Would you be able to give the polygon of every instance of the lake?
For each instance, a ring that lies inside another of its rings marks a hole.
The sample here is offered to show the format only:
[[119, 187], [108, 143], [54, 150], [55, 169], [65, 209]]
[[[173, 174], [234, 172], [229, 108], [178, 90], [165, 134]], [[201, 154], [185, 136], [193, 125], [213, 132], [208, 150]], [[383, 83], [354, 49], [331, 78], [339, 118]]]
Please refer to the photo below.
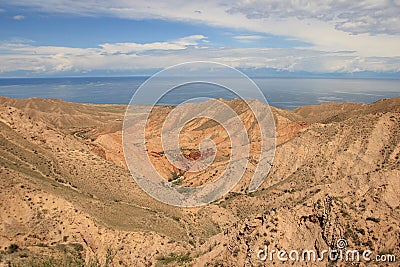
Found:
[[[400, 80], [394, 79], [390, 80], [384, 79], [334, 79], [312, 78], [252, 78], [259, 87], [267, 99], [270, 105], [281, 108], [290, 109], [305, 105], [317, 104], [330, 101], [337, 102], [347, 102], [370, 103], [383, 98], [390, 98], [400, 96]], [[128, 104], [135, 90], [149, 77], [78, 77], [74, 78], [0, 78], [0, 95], [9, 97], [20, 98], [36, 97], [45, 98], [56, 98], [71, 102], [105, 104]], [[195, 96], [220, 97], [228, 99], [236, 97], [226, 89], [211, 85], [200, 85], [192, 84], [191, 90], [177, 89], [172, 91], [161, 99], [159, 104], [175, 105], [190, 98], [195, 92]]]

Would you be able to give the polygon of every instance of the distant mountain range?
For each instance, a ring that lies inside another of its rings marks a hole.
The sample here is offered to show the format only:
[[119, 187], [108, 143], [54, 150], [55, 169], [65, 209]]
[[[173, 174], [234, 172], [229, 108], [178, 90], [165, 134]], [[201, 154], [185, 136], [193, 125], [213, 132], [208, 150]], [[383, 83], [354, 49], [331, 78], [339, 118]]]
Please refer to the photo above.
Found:
[[[385, 79], [400, 79], [400, 72], [384, 72], [362, 71], [349, 73], [347, 72], [320, 73], [314, 72], [280, 70], [271, 68], [236, 68], [250, 77], [263, 77], [302, 78], [300, 77], [309, 78], [362, 78]], [[74, 72], [64, 72], [56, 74], [53, 73], [45, 75], [41, 74], [23, 71], [0, 73], [0, 78], [17, 77], [15, 78], [32, 77], [46, 77], [44, 78], [53, 77], [112, 77], [135, 76], [151, 76], [163, 69], [161, 68], [155, 69], [132, 72], [133, 71], [105, 71], [93, 70], [82, 73]]]

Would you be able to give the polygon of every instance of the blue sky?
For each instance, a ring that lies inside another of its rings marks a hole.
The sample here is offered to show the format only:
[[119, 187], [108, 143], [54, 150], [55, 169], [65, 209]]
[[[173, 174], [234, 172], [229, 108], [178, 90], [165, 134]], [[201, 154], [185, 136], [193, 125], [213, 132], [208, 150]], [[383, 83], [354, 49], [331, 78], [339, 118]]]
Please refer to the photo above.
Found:
[[243, 1], [205, 1], [197, 3], [176, 0], [143, 2], [118, 0], [114, 1], [90, 0], [83, 3], [70, 0], [51, 1], [47, 0], [16, 0], [10, 3], [0, 0], [0, 77], [26, 76], [30, 77], [98, 75], [131, 75], [152, 74], [157, 70], [171, 65], [193, 60], [208, 60], [223, 63], [250, 72], [254, 71], [262, 75], [263, 71], [270, 72], [330, 74], [345, 73], [374, 73], [378, 76], [390, 74], [397, 75], [400, 71], [400, 1], [387, 1], [317, 1], [298, 0], [294, 1], [263, 0]]

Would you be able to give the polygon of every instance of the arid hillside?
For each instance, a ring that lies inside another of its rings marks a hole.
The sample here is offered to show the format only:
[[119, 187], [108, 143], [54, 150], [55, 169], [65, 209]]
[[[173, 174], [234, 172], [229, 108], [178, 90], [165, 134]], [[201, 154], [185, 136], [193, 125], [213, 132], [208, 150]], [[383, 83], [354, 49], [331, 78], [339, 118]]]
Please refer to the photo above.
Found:
[[[305, 266], [350, 265], [340, 261], [327, 263], [326, 257], [322, 262], [290, 261], [284, 263], [275, 258], [272, 262], [259, 260], [256, 253], [266, 245], [271, 249], [299, 250], [312, 249], [320, 255], [323, 250], [334, 249], [339, 239], [346, 239], [349, 249], [372, 250], [372, 259], [377, 255], [395, 255], [398, 262], [382, 264], [397, 266], [400, 258], [400, 98], [384, 99], [368, 105], [352, 103], [330, 103], [287, 110], [271, 107], [276, 125], [276, 151], [272, 168], [261, 187], [255, 193], [247, 193], [247, 187], [257, 163], [249, 164], [243, 179], [232, 191], [219, 201], [197, 208], [182, 208], [166, 205], [147, 195], [136, 183], [127, 169], [122, 148], [122, 125], [126, 107], [122, 105], [98, 105], [70, 103], [53, 99], [12, 99], [0, 96], [0, 266], [84, 266], [85, 262], [94, 266], [253, 266], [286, 265]], [[149, 156], [156, 168], [168, 179], [188, 186], [201, 184], [217, 178], [226, 163], [229, 146], [223, 131], [218, 124], [205, 119], [192, 121], [184, 129], [182, 153], [190, 160], [200, 156], [193, 138], [212, 138], [218, 144], [217, 160], [210, 169], [200, 174], [188, 174], [170, 165], [159, 143], [160, 124], [174, 107], [161, 106], [154, 109], [146, 129]], [[242, 100], [226, 101], [243, 118], [250, 137], [257, 134], [257, 127]], [[252, 151], [257, 152], [257, 138]]]

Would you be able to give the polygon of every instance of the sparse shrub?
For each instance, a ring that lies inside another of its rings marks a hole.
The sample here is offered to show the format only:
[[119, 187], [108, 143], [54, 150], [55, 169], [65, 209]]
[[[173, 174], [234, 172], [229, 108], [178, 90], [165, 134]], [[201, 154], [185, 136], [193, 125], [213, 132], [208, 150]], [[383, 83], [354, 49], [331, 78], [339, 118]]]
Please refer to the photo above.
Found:
[[222, 262], [218, 261], [214, 263], [213, 266], [214, 267], [220, 267], [224, 266]]
[[356, 229], [356, 231], [363, 235], [365, 235], [365, 230], [361, 228], [360, 229]]
[[96, 255], [92, 257], [86, 262], [84, 260], [80, 252], [80, 248], [78, 243], [74, 243], [70, 245], [72, 245], [74, 249], [72, 250], [68, 249], [64, 245], [62, 250], [64, 254], [62, 257], [58, 258], [53, 257], [53, 256], [45, 258], [37, 259], [26, 260], [18, 263], [13, 263], [11, 262], [9, 266], [16, 267], [110, 267], [114, 266], [114, 262], [115, 252], [110, 248], [107, 249], [106, 256], [104, 263], [101, 263]]
[[176, 180], [172, 182], [173, 184], [179, 186], [177, 185], [181, 185], [183, 181], [181, 180], [177, 180], [179, 179]]
[[341, 213], [344, 217], [349, 217], [349, 213], [345, 210], [344, 211], [342, 208]]
[[372, 251], [374, 248], [374, 246], [372, 241], [370, 240], [366, 241], [368, 242], [363, 243], [363, 245], [368, 246]]
[[192, 261], [192, 257], [189, 254], [189, 253], [179, 255], [174, 253], [172, 253], [167, 256], [162, 256], [157, 258], [158, 261], [162, 264], [167, 265], [172, 263], [176, 263], [180, 265], [183, 264], [188, 263]]
[[393, 255], [394, 254], [393, 250], [389, 249], [391, 250], [385, 250], [378, 253], [378, 255]]
[[381, 222], [380, 221], [380, 219], [379, 218], [371, 217], [367, 217], [366, 219], [367, 221], [371, 221], [377, 223]]
[[178, 222], [180, 221], [180, 218], [176, 216], [172, 216], [172, 219]]
[[83, 251], [83, 245], [79, 243], [72, 243], [71, 245], [73, 246], [75, 250], [79, 252]]
[[108, 247], [107, 250], [106, 254], [106, 258], [105, 262], [104, 267], [109, 267], [113, 266], [114, 256], [115, 258], [116, 252], [114, 252], [112, 248]]
[[171, 176], [168, 180], [169, 182], [174, 181], [180, 178], [180, 175], [174, 171], [172, 173], [171, 171]]
[[18, 251], [19, 247], [17, 244], [11, 244], [8, 248], [8, 253], [12, 254], [10, 253], [16, 253], [14, 252]]

